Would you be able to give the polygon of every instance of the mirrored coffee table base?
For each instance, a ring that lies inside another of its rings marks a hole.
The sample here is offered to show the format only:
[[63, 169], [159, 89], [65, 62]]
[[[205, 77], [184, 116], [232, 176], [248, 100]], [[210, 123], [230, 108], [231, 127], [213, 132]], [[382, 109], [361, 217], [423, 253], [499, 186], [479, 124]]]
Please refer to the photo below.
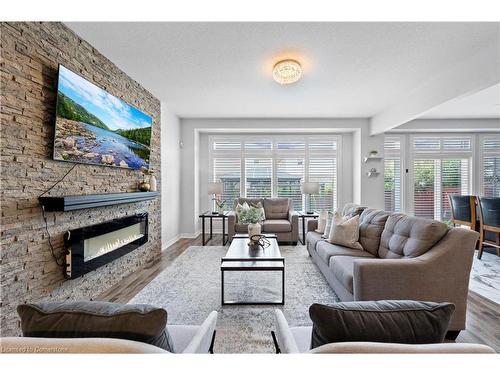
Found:
[[[248, 246], [248, 235], [238, 235], [233, 238], [231, 245], [226, 255], [221, 260], [221, 301], [222, 305], [284, 305], [285, 301], [285, 260], [280, 252], [276, 237], [275, 235], [266, 234], [266, 238], [270, 241], [270, 246], [266, 248], [257, 250], [250, 250]], [[229, 300], [225, 300], [225, 282], [224, 277], [226, 272], [249, 272], [255, 271], [264, 272], [277, 271], [281, 272], [281, 300], [259, 301]]]

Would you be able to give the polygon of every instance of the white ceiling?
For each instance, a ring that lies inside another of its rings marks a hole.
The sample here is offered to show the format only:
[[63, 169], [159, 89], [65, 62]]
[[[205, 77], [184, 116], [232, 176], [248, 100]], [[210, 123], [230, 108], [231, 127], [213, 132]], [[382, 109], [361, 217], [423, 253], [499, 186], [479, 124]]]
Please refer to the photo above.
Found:
[[429, 119], [462, 118], [500, 118], [500, 83], [467, 96], [456, 98], [430, 110], [420, 117], [421, 118]]
[[[72, 29], [160, 99], [168, 103], [171, 109], [180, 117], [371, 117], [388, 107], [424, 81], [439, 74], [458, 61], [499, 39], [499, 23], [216, 23], [91, 23], [66, 23]], [[304, 65], [303, 79], [294, 85], [280, 86], [271, 79], [272, 66], [279, 58], [296, 58]]]

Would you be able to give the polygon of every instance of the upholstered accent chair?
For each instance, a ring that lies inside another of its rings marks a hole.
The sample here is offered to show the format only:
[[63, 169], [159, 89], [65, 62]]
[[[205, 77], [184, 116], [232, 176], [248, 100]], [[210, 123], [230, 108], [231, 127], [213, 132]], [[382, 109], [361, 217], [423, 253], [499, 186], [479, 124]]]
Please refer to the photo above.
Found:
[[261, 205], [264, 209], [265, 215], [265, 219], [262, 223], [262, 233], [276, 234], [278, 242], [290, 242], [297, 245], [299, 235], [298, 228], [298, 213], [294, 211], [292, 200], [288, 198], [245, 198], [241, 197], [236, 199], [233, 206], [233, 211], [228, 212], [228, 233], [230, 241], [235, 234], [242, 234], [247, 233], [248, 225], [239, 222], [235, 210], [237, 205], [246, 203], [251, 206]]
[[404, 344], [373, 342], [354, 342], [356, 341], [329, 343], [310, 350], [311, 339], [313, 326], [290, 327], [286, 319], [281, 310], [275, 310], [276, 324], [275, 322], [276, 332], [274, 337], [277, 353], [290, 354], [308, 353], [323, 354], [346, 354], [363, 353], [368, 354], [379, 353], [396, 354], [394, 353], [409, 354], [431, 354], [435, 353], [446, 354], [456, 353], [495, 354], [494, 350], [486, 345], [462, 343], [413, 344]]
[[448, 195], [452, 213], [452, 216], [451, 220], [454, 225], [463, 225], [468, 226], [471, 230], [475, 230], [478, 226], [476, 216], [476, 197], [468, 195]]
[[[93, 337], [71, 338], [45, 337], [2, 337], [0, 341], [0, 352], [14, 354], [18, 353], [35, 354], [82, 354], [86, 353], [107, 354], [115, 353], [128, 354], [141, 354], [146, 353], [169, 354], [170, 352], [156, 346], [142, 342], [115, 338], [102, 338]], [[212, 311], [201, 325], [168, 325], [168, 330], [175, 348], [175, 353], [188, 354], [203, 354], [212, 353], [215, 337], [215, 331], [217, 320], [217, 311]]]
[[[480, 223], [480, 229], [479, 227], [480, 235], [478, 259], [481, 259], [483, 252], [484, 246], [491, 246], [496, 248], [497, 255], [500, 256], [500, 198], [480, 198], [479, 196], [478, 200]], [[489, 237], [491, 234], [491, 240]]]

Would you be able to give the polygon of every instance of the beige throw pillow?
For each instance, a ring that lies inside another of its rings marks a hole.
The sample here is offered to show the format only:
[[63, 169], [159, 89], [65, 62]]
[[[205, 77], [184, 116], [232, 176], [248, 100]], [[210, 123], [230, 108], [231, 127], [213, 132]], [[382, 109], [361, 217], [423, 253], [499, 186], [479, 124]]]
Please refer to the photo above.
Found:
[[321, 234], [325, 233], [325, 230], [328, 218], [328, 211], [324, 209], [320, 211], [318, 219], [318, 227], [316, 230], [317, 233], [321, 233]]
[[326, 220], [324, 232], [322, 236], [323, 238], [328, 239], [332, 224], [333, 220], [333, 216], [331, 213], [327, 213], [327, 218]]
[[332, 222], [332, 225], [329, 233], [328, 242], [339, 245], [355, 249], [364, 250], [359, 242], [359, 214], [351, 218], [346, 217], [342, 217], [339, 212], [335, 212]]

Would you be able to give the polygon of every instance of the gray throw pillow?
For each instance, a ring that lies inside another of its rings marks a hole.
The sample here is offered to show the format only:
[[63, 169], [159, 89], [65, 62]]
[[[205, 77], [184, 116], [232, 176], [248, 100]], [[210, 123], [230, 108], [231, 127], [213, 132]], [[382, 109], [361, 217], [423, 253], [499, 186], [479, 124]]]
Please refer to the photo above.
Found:
[[174, 347], [166, 326], [167, 322], [167, 311], [150, 305], [142, 304], [122, 304], [98, 301], [67, 301], [63, 302], [51, 302], [32, 304], [23, 304], [18, 306], [17, 310], [20, 317], [23, 336], [28, 337], [61, 338], [77, 338], [94, 337], [123, 339], [142, 342], [156, 346], [173, 353]]
[[411, 344], [419, 344], [442, 343], [448, 328], [451, 317], [455, 309], [454, 305], [450, 303], [442, 303], [396, 300], [385, 300], [381, 301], [363, 301], [336, 303], [330, 306], [315, 304], [311, 305], [309, 309], [310, 318], [313, 322], [313, 328], [311, 342], [311, 349], [330, 343], [339, 342], [361, 342], [359, 341]]

